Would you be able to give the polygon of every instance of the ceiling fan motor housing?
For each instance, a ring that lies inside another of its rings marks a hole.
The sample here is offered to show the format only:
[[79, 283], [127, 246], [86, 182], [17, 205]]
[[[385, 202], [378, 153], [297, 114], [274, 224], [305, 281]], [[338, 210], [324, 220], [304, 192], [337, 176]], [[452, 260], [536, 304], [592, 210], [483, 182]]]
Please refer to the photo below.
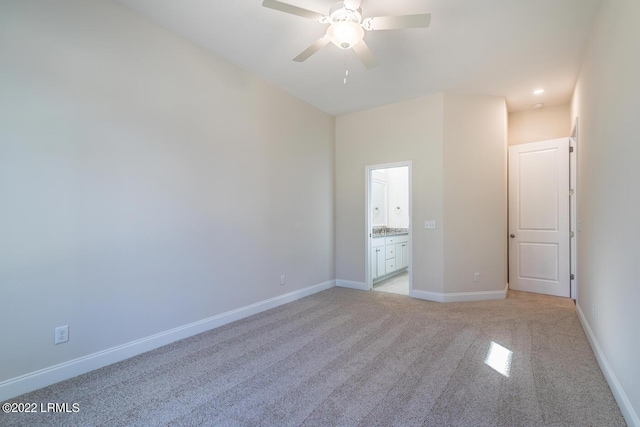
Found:
[[329, 16], [332, 23], [346, 21], [350, 21], [359, 24], [362, 22], [362, 12], [360, 8], [353, 10], [349, 9], [345, 6], [343, 2], [339, 2], [334, 5], [330, 10]]

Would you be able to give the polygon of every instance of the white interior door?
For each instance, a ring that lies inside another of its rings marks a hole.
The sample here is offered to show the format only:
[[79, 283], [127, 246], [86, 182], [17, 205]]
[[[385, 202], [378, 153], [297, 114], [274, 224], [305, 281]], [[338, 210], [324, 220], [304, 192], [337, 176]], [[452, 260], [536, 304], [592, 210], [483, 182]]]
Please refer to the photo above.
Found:
[[511, 289], [566, 297], [570, 297], [570, 226], [569, 197], [569, 138], [551, 140], [513, 146], [509, 147], [509, 283]]

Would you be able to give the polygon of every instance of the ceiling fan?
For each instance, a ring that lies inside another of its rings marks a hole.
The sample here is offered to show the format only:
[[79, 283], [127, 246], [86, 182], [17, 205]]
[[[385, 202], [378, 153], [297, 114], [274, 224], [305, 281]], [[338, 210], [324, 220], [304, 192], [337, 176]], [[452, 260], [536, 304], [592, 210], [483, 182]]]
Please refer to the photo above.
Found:
[[379, 64], [377, 60], [363, 39], [366, 30], [370, 31], [415, 28], [426, 28], [430, 25], [431, 13], [397, 16], [372, 17], [363, 19], [360, 5], [362, 0], [346, 0], [338, 2], [330, 9], [329, 14], [325, 15], [277, 0], [264, 0], [262, 5], [268, 8], [299, 16], [325, 24], [329, 24], [325, 35], [314, 43], [292, 60], [299, 62], [303, 62], [316, 52], [331, 42], [342, 49], [352, 49], [368, 70]]

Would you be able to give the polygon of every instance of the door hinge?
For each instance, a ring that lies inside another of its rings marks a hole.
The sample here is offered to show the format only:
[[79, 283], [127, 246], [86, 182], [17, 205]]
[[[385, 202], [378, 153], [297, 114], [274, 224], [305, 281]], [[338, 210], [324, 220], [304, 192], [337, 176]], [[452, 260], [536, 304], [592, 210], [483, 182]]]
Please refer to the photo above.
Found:
[[573, 238], [574, 238], [575, 234], [574, 231], [570, 231], [570, 237]]
[[569, 195], [572, 196], [574, 195], [574, 189], [570, 189], [569, 191]]
[[575, 280], [575, 275], [574, 274], [570, 274], [570, 278], [571, 280]]
[[570, 146], [569, 147], [569, 152], [572, 153], [574, 152], [574, 147]]

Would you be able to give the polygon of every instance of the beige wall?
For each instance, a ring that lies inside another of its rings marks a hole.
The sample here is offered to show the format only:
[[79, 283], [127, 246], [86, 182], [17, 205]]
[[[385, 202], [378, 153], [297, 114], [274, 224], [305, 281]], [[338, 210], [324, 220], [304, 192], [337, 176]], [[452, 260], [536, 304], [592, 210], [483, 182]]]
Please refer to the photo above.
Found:
[[[336, 119], [336, 279], [364, 283], [366, 254], [365, 166], [407, 160], [412, 162], [413, 290], [444, 294], [462, 292], [503, 291], [506, 283], [506, 106], [503, 98], [463, 95], [440, 94], [341, 116]], [[437, 230], [424, 230], [424, 220], [437, 220]], [[481, 282], [473, 282], [474, 272], [481, 272]]]
[[579, 119], [578, 164], [578, 214], [580, 225], [578, 236], [578, 307], [583, 314], [605, 361], [601, 365], [629, 425], [640, 426], [640, 373], [638, 362], [640, 358], [640, 342], [639, 338], [640, 312], [637, 307], [640, 300], [640, 228], [637, 224], [640, 213], [640, 199], [637, 188], [640, 181], [640, 146], [638, 142], [640, 133], [640, 27], [638, 23], [640, 4], [637, 0], [605, 0], [592, 35], [574, 94], [572, 116]]
[[571, 103], [561, 105], [512, 113], [508, 114], [508, 144], [513, 145], [541, 141], [569, 136], [572, 127], [571, 114]]
[[[112, 2], [83, 0], [3, 2], [0, 17], [0, 300], [0, 381], [89, 355], [334, 278], [334, 118], [219, 59]], [[70, 342], [53, 346], [54, 326], [70, 325]], [[287, 275], [287, 284], [280, 287], [280, 274]]]
[[[447, 293], [504, 290], [507, 283], [507, 254], [506, 250], [507, 222], [507, 175], [506, 106], [504, 98], [481, 96], [445, 94], [444, 101], [444, 267], [444, 288]], [[474, 282], [474, 273], [480, 273], [480, 282]]]
[[442, 227], [435, 230], [425, 230], [418, 225], [426, 219], [432, 219], [442, 223], [442, 122], [443, 94], [430, 96], [336, 117], [336, 279], [365, 283], [366, 231], [365, 166], [402, 161], [412, 161], [412, 178], [413, 206], [411, 218], [413, 225], [413, 285], [415, 289], [442, 292]]

